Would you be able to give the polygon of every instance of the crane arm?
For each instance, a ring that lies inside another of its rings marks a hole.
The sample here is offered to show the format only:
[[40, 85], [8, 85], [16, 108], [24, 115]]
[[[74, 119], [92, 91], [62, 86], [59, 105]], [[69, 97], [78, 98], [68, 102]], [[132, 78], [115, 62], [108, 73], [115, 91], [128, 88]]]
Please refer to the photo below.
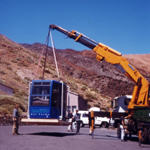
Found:
[[74, 39], [75, 41], [80, 43], [86, 46], [91, 49], [95, 52], [97, 53], [97, 55], [96, 59], [99, 61], [104, 60], [114, 65], [120, 69], [126, 76], [136, 84], [133, 91], [132, 98], [128, 106], [129, 109], [134, 109], [134, 106], [149, 106], [150, 102], [149, 93], [149, 87], [150, 85], [148, 81], [131, 65], [126, 59], [127, 58], [122, 57], [122, 54], [119, 52], [101, 43], [97, 43], [97, 42], [82, 34], [74, 30], [71, 31], [71, 32], [64, 29], [56, 25], [51, 24], [50, 27], [50, 29], [55, 29], [61, 32], [66, 35], [70, 38]]

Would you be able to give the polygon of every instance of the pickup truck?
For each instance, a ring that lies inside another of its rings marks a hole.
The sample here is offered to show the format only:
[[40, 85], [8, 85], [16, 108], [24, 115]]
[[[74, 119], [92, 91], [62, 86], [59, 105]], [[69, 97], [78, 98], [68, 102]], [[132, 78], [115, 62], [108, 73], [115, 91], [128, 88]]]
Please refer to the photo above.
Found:
[[[109, 127], [110, 123], [110, 119], [106, 117], [95, 117], [95, 126], [99, 126], [103, 128], [105, 128]], [[89, 114], [89, 111], [80, 111], [79, 109], [78, 113], [80, 114], [81, 126], [81, 127], [85, 127], [84, 126], [89, 124], [89, 120], [87, 115], [85, 114]]]

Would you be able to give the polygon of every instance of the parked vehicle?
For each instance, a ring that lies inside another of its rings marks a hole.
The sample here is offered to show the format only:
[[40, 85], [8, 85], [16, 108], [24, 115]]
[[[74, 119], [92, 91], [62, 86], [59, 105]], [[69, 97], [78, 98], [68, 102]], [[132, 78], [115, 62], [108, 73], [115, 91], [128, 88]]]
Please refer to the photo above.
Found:
[[[95, 126], [99, 126], [105, 128], [109, 127], [110, 121], [110, 119], [106, 117], [95, 117]], [[85, 127], [84, 126], [89, 124], [89, 121], [88, 117], [89, 111], [84, 111], [81, 110], [77, 112], [80, 114], [81, 123], [81, 127]]]

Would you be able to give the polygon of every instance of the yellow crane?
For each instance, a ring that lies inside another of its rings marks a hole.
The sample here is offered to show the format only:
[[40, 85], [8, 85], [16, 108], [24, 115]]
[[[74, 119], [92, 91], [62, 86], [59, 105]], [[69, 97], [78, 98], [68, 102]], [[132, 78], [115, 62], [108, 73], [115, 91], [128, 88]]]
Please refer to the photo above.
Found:
[[[51, 23], [50, 28], [51, 29], [56, 30], [60, 32], [61, 32], [69, 37], [93, 50], [93, 51], [97, 53], [97, 55], [96, 59], [99, 61], [105, 59], [105, 61], [114, 65], [120, 69], [130, 80], [132, 80], [135, 84], [133, 91], [132, 98], [128, 105], [128, 109], [129, 109], [128, 115], [130, 115], [134, 117], [136, 121], [135, 122], [137, 131], [136, 132], [137, 134], [139, 130], [142, 130], [143, 139], [144, 143], [148, 137], [150, 142], [150, 83], [137, 71], [135, 67], [134, 67], [128, 62], [126, 58], [123, 57], [121, 53], [101, 43], [97, 43], [97, 42], [82, 34], [74, 30], [70, 31], [68, 31], [56, 25], [52, 24]], [[112, 117], [113, 115], [120, 116], [116, 113], [110, 112], [109, 114], [105, 112], [101, 112], [96, 114], [97, 115], [104, 116], [108, 116], [108, 115]], [[131, 128], [128, 130], [132, 132], [132, 129]], [[144, 112], [142, 117], [141, 111], [142, 112]], [[127, 112], [126, 114], [123, 115], [127, 115]]]

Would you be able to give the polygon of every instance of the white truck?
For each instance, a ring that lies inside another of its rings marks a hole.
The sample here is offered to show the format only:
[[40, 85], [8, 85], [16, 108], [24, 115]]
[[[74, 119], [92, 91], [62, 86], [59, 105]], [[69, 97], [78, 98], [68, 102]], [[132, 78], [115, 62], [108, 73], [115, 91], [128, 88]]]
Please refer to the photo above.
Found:
[[[110, 119], [106, 117], [95, 117], [95, 126], [99, 126], [105, 128], [109, 127], [110, 121]], [[78, 113], [80, 114], [81, 126], [81, 127], [85, 127], [84, 126], [89, 124], [89, 120], [87, 115], [89, 114], [89, 111], [85, 111], [79, 110]]]

